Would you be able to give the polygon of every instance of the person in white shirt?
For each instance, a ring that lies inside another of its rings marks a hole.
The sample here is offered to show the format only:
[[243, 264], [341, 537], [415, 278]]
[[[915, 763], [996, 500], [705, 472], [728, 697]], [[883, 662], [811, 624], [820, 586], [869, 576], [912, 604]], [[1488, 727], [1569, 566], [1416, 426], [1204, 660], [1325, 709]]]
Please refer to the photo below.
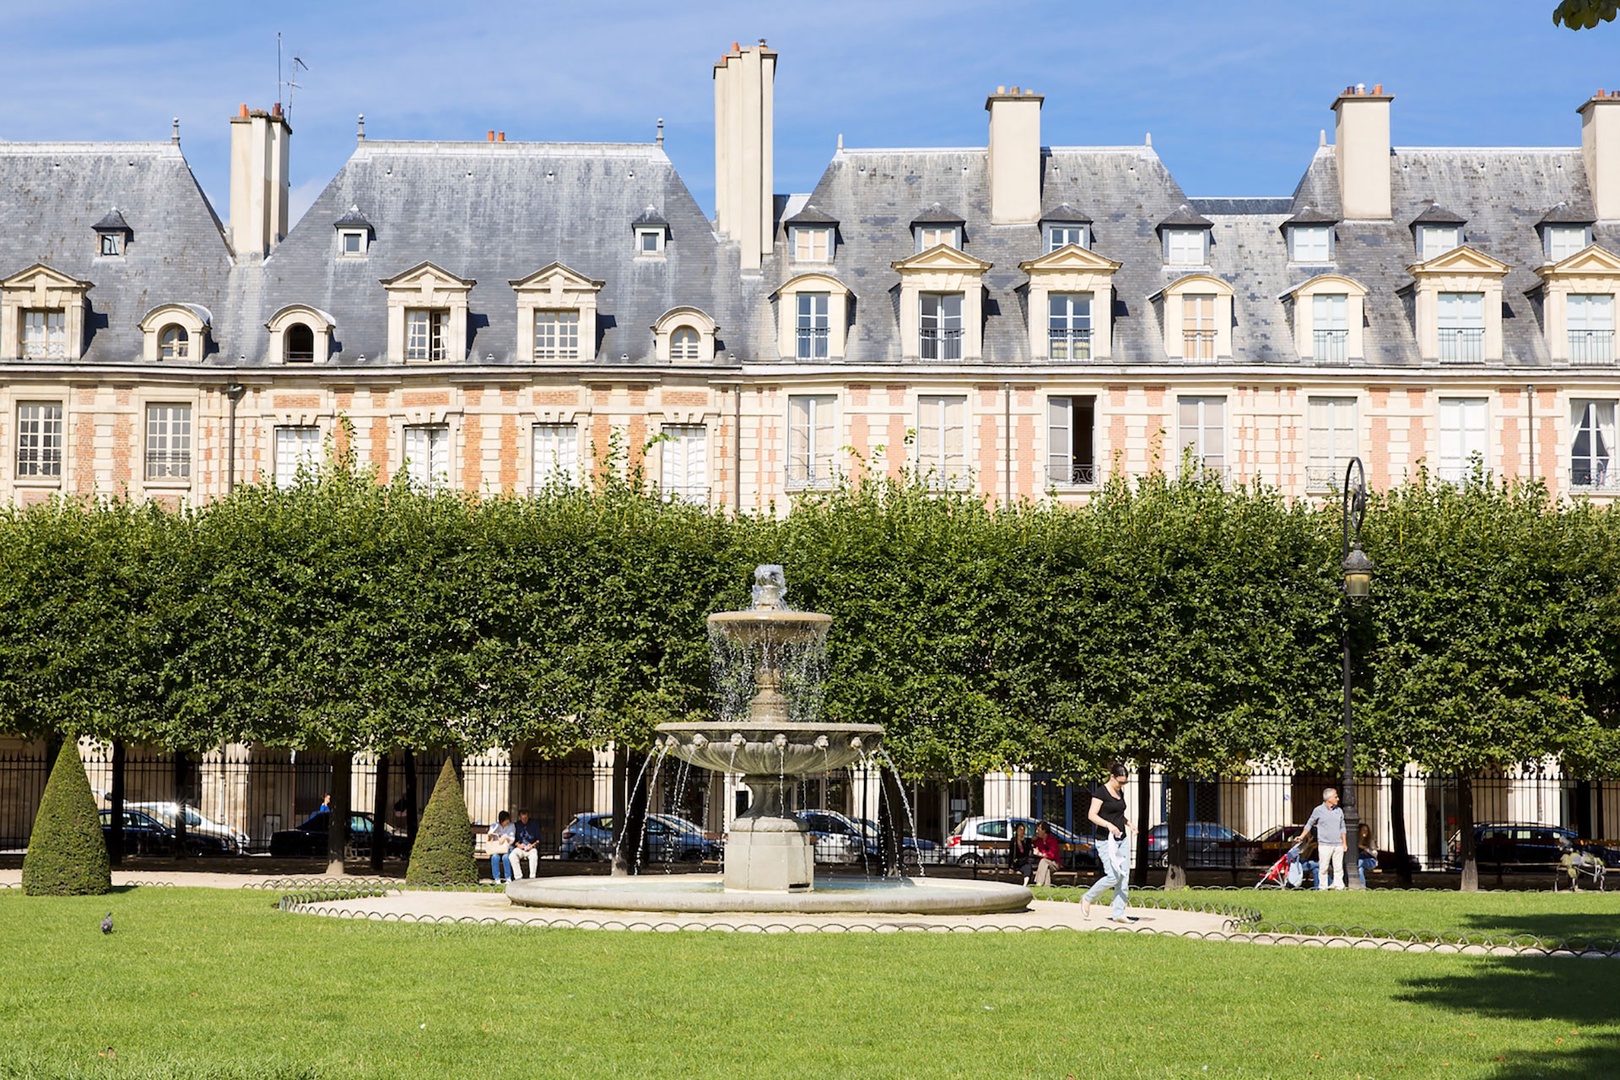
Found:
[[490, 829], [486, 837], [486, 850], [490, 855], [492, 876], [496, 884], [502, 884], [512, 880], [514, 876], [510, 853], [515, 837], [515, 831], [509, 811], [501, 810], [498, 815], [497, 824]]

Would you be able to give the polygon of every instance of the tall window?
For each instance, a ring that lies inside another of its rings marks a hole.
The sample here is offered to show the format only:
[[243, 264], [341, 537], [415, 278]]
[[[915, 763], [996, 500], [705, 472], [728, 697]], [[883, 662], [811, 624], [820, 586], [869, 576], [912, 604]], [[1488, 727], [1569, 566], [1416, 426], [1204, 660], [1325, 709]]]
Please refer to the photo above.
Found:
[[944, 226], [918, 226], [916, 231], [917, 241], [917, 249], [919, 253], [941, 244], [956, 248], [960, 247], [958, 226], [953, 225]]
[[1216, 296], [1212, 294], [1188, 294], [1183, 296], [1183, 358], [1190, 360], [1214, 360], [1216, 353]]
[[691, 327], [683, 326], [675, 329], [670, 337], [670, 354], [672, 362], [697, 362], [700, 358], [700, 336], [697, 330]]
[[1428, 261], [1446, 253], [1460, 246], [1460, 228], [1455, 225], [1420, 225], [1417, 230], [1417, 239], [1418, 255], [1421, 260]]
[[289, 488], [297, 482], [301, 469], [310, 475], [318, 467], [321, 449], [321, 434], [318, 426], [310, 425], [276, 426], [274, 433], [275, 443], [275, 463], [274, 482], [278, 488]]
[[834, 395], [794, 395], [789, 397], [789, 432], [787, 485], [791, 488], [829, 488], [833, 483], [836, 442], [835, 399]]
[[27, 359], [61, 359], [66, 357], [66, 314], [64, 310], [42, 309], [25, 309], [22, 313], [22, 354]]
[[450, 433], [447, 425], [413, 425], [405, 427], [405, 448], [407, 474], [412, 486], [430, 494], [448, 488], [450, 472]]
[[707, 467], [707, 434], [705, 425], [665, 425], [662, 429], [663, 440], [661, 448], [661, 488], [666, 497], [706, 504], [709, 494]]
[[31, 478], [56, 478], [62, 475], [63, 445], [63, 408], [60, 402], [23, 402], [18, 405], [17, 418], [17, 452], [16, 475], [18, 479]]
[[1195, 466], [1223, 475], [1226, 469], [1225, 450], [1225, 397], [1196, 396], [1178, 398], [1178, 428], [1177, 451], [1184, 461], [1189, 452]]
[[794, 243], [794, 260], [800, 262], [826, 262], [830, 260], [832, 230], [828, 228], [801, 227], [793, 229]]
[[190, 478], [192, 421], [192, 406], [185, 404], [149, 404], [146, 410], [145, 476], [147, 480], [185, 480]]
[[439, 309], [411, 308], [406, 310], [407, 335], [405, 359], [409, 361], [441, 361], [447, 359], [447, 347], [446, 336], [450, 312]]
[[577, 424], [534, 424], [533, 433], [533, 456], [534, 466], [533, 489], [537, 491], [552, 485], [577, 486], [580, 482], [578, 433]]
[[1609, 469], [1616, 438], [1616, 404], [1613, 400], [1601, 401], [1574, 400], [1572, 404], [1572, 426], [1574, 437], [1571, 453], [1570, 480], [1572, 486], [1605, 489], [1614, 487]]
[[1047, 482], [1054, 486], [1091, 485], [1097, 482], [1094, 445], [1095, 400], [1093, 396], [1064, 396], [1048, 398], [1048, 455]]
[[1546, 255], [1549, 261], [1558, 262], [1583, 250], [1588, 244], [1588, 231], [1585, 225], [1550, 225], [1545, 228]]
[[1291, 243], [1291, 261], [1302, 263], [1326, 263], [1331, 261], [1331, 228], [1326, 225], [1293, 226], [1289, 231]]
[[802, 359], [826, 359], [829, 355], [829, 293], [798, 293], [797, 298], [797, 358]]
[[1356, 398], [1351, 397], [1309, 397], [1307, 408], [1307, 489], [1312, 491], [1339, 490], [1349, 459], [1357, 454]]
[[921, 293], [920, 300], [919, 354], [922, 359], [939, 360], [959, 360], [962, 355], [962, 293]]
[[1614, 296], [1606, 294], [1572, 294], [1568, 296], [1567, 310], [1570, 360], [1576, 363], [1611, 363], [1614, 359]]
[[1165, 254], [1166, 262], [1173, 265], [1186, 265], [1195, 266], [1202, 265], [1207, 261], [1206, 248], [1207, 231], [1203, 229], [1172, 228], [1164, 230]]
[[580, 314], [578, 310], [536, 310], [534, 316], [534, 360], [574, 360], [579, 358]]
[[965, 440], [966, 398], [961, 396], [923, 395], [918, 397], [918, 424], [915, 443], [917, 473], [930, 486], [943, 487], [966, 475], [966, 451]]
[[1054, 293], [1049, 295], [1049, 359], [1054, 360], [1091, 360], [1091, 315], [1092, 293]]
[[1348, 358], [1348, 296], [1344, 294], [1316, 294], [1312, 299], [1313, 357], [1318, 360], [1343, 362]]
[[184, 360], [189, 358], [190, 352], [189, 334], [185, 328], [178, 325], [168, 325], [161, 330], [159, 336], [159, 355], [161, 360]]
[[1439, 358], [1443, 361], [1475, 362], [1483, 360], [1485, 326], [1484, 293], [1440, 292], [1438, 296], [1437, 322], [1439, 338]]
[[1053, 225], [1047, 227], [1047, 240], [1046, 251], [1050, 253], [1068, 245], [1075, 245], [1083, 248], [1087, 246], [1086, 239], [1086, 227], [1082, 225]]
[[1483, 398], [1441, 398], [1439, 402], [1439, 454], [1436, 473], [1438, 479], [1451, 483], [1461, 483], [1468, 477], [1476, 461], [1484, 465], [1487, 461], [1487, 401]]

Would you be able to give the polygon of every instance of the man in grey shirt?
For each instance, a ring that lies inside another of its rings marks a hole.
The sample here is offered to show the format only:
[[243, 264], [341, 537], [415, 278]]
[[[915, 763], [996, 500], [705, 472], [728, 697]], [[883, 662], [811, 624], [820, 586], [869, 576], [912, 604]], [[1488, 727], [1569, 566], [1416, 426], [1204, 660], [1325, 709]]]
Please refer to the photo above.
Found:
[[[1339, 795], [1335, 788], [1326, 788], [1323, 793], [1323, 803], [1314, 809], [1303, 828], [1307, 835], [1314, 826], [1317, 831], [1319, 868], [1317, 874], [1317, 888], [1345, 889], [1344, 869], [1345, 833], [1343, 810], [1339, 806]], [[1332, 886], [1326, 884], [1331, 867]]]

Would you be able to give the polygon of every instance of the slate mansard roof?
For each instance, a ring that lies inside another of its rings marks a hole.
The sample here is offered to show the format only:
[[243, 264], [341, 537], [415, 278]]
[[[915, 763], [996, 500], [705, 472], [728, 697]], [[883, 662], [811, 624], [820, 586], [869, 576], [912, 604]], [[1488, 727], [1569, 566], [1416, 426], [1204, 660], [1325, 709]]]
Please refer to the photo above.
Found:
[[[221, 226], [177, 145], [170, 143], [0, 143], [0, 278], [7, 278], [39, 262], [94, 287], [88, 292], [87, 344], [83, 358], [86, 363], [128, 363], [141, 357], [142, 335], [135, 324], [151, 309], [163, 303], [197, 304], [216, 313], [223, 311], [233, 265]], [[95, 228], [106, 222], [115, 206], [131, 237], [122, 257], [102, 258]]]
[[[965, 252], [985, 262], [985, 364], [1030, 363], [1027, 275], [1018, 266], [1044, 253], [1041, 225], [991, 225], [987, 149], [839, 149], [810, 194], [779, 198], [778, 244], [758, 275], [740, 272], [736, 245], [720, 239], [659, 145], [450, 142], [363, 142], [285, 239], [266, 256], [234, 259], [218, 220], [175, 143], [0, 143], [0, 278], [40, 263], [92, 284], [85, 364], [140, 362], [142, 315], [162, 304], [193, 304], [212, 313], [210, 365], [267, 363], [269, 317], [294, 303], [333, 313], [333, 368], [384, 364], [387, 347], [387, 279], [426, 261], [475, 284], [469, 295], [469, 363], [517, 365], [516, 297], [509, 285], [556, 261], [603, 285], [597, 299], [599, 365], [653, 363], [653, 322], [674, 307], [700, 308], [718, 322], [717, 362], [780, 363], [775, 292], [805, 269], [829, 272], [853, 294], [845, 365], [887, 365], [902, 361], [897, 262], [915, 254], [913, 223], [932, 217], [962, 221]], [[1112, 366], [1165, 364], [1164, 329], [1153, 298], [1193, 268], [1165, 266], [1160, 226], [1183, 220], [1210, 223], [1209, 272], [1233, 286], [1235, 364], [1298, 364], [1286, 295], [1318, 273], [1339, 273], [1367, 287], [1366, 364], [1373, 366], [1420, 365], [1407, 290], [1416, 258], [1412, 223], [1440, 208], [1461, 222], [1463, 242], [1511, 266], [1504, 284], [1504, 364], [1534, 367], [1549, 362], [1543, 329], [1530, 300], [1543, 261], [1542, 226], [1591, 221], [1592, 201], [1580, 149], [1395, 149], [1391, 156], [1393, 218], [1385, 222], [1343, 221], [1334, 150], [1318, 149], [1291, 198], [1188, 198], [1150, 146], [1043, 149], [1040, 202], [1047, 220], [1091, 220], [1092, 250], [1116, 262]], [[830, 266], [797, 266], [785, 241], [789, 225], [836, 222], [838, 243]], [[1331, 262], [1309, 266], [1290, 263], [1285, 224], [1335, 223]], [[649, 215], [668, 224], [663, 256], [638, 258], [631, 225]], [[116, 208], [130, 232], [124, 256], [101, 258], [95, 233]], [[338, 224], [362, 222], [371, 230], [365, 258], [339, 258]], [[1620, 223], [1598, 222], [1593, 241], [1620, 252]]]

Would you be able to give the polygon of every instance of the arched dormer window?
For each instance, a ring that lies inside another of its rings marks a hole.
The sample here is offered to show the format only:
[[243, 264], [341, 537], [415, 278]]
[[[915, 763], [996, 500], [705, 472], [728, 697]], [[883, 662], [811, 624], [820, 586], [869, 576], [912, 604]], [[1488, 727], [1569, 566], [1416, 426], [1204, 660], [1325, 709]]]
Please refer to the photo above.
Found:
[[201, 305], [179, 303], [161, 305], [148, 312], [138, 325], [143, 335], [143, 359], [148, 362], [175, 362], [198, 363], [206, 356], [212, 319], [211, 312]]
[[805, 273], [792, 278], [777, 291], [779, 342], [779, 355], [805, 361], [840, 359], [845, 355], [849, 305], [849, 289], [832, 275], [821, 273]]
[[712, 360], [715, 350], [715, 335], [719, 328], [705, 312], [695, 307], [683, 306], [666, 311], [652, 326], [655, 337], [655, 356], [660, 361], [679, 364], [702, 363]]
[[265, 325], [270, 335], [268, 357], [271, 362], [292, 363], [323, 363], [330, 359], [335, 320], [331, 314], [308, 305], [294, 304], [279, 309]]
[[1149, 299], [1161, 311], [1166, 355], [1169, 359], [1192, 361], [1211, 361], [1232, 357], [1233, 290], [1230, 284], [1212, 274], [1192, 273], [1181, 277]]
[[1367, 289], [1359, 283], [1342, 275], [1324, 274], [1312, 278], [1282, 295], [1283, 303], [1291, 305], [1296, 349], [1301, 358], [1331, 363], [1358, 360], [1365, 358], [1364, 335], [1364, 312]]

